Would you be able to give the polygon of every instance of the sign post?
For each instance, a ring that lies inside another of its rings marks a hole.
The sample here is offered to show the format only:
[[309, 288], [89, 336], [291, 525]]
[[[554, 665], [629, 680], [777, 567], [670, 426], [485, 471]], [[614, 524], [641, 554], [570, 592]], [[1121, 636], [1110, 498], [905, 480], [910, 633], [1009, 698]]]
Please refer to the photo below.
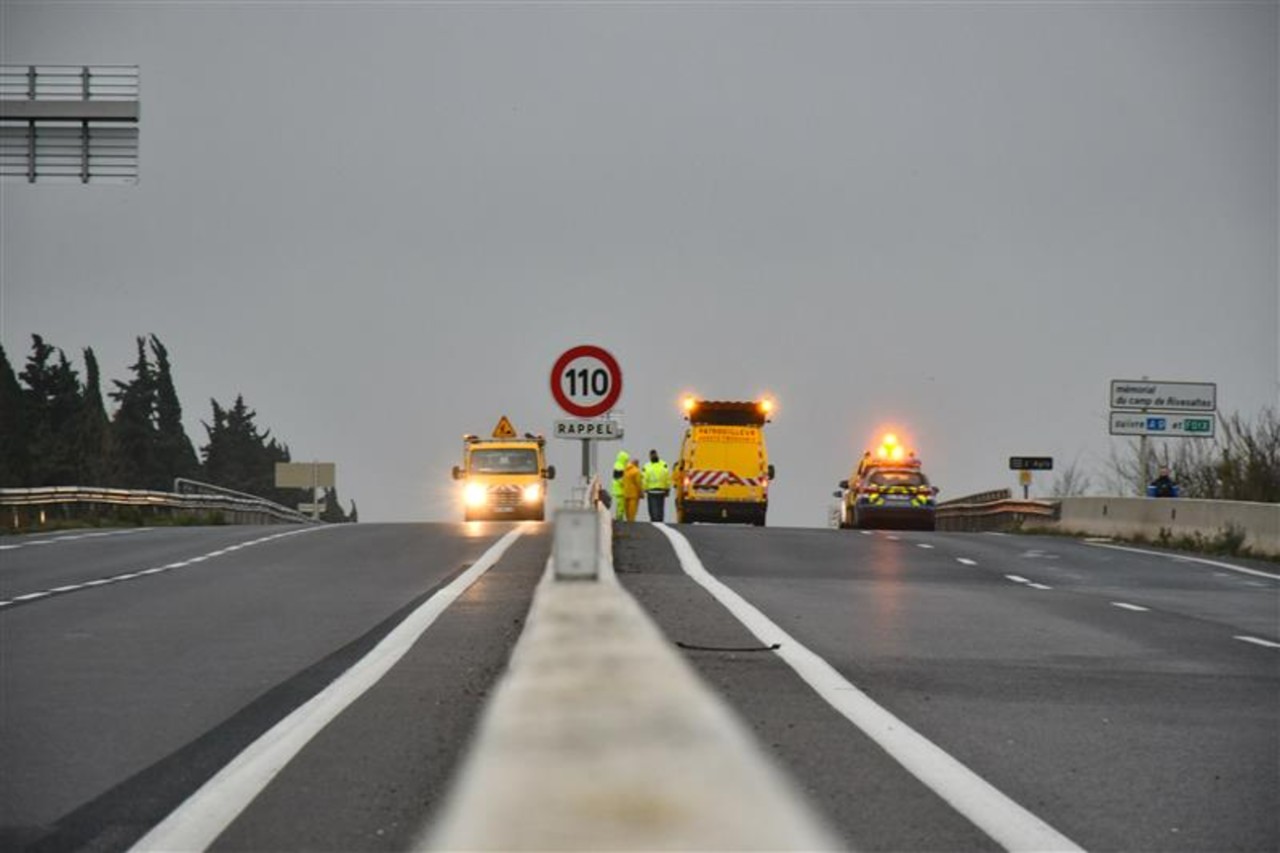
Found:
[[622, 426], [618, 421], [601, 417], [610, 412], [621, 396], [622, 386], [622, 373], [617, 361], [606, 349], [592, 345], [578, 345], [564, 352], [554, 362], [550, 376], [550, 387], [554, 401], [574, 420], [556, 420], [553, 435], [558, 438], [577, 439], [582, 442], [582, 476], [584, 484], [591, 480], [591, 442], [595, 440], [616, 440], [622, 438]]
[[1032, 482], [1032, 472], [1038, 470], [1053, 470], [1053, 457], [1045, 457], [1017, 456], [1009, 458], [1009, 468], [1019, 472], [1019, 482], [1023, 490], [1023, 499], [1027, 500], [1029, 496], [1029, 487]]

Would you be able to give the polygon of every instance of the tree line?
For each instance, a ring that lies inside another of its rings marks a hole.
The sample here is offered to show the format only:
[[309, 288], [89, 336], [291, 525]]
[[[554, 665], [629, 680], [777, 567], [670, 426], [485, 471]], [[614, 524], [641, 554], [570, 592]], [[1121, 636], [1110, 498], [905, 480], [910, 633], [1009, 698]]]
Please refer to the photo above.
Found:
[[[229, 407], [211, 398], [211, 420], [202, 422], [207, 442], [197, 450], [185, 431], [168, 350], [155, 334], [136, 338], [137, 353], [126, 381], [112, 380], [107, 396], [115, 406], [110, 415], [105, 404], [99, 364], [92, 348], [83, 348], [83, 377], [61, 349], [49, 344], [41, 335], [32, 335], [32, 346], [22, 370], [16, 374], [4, 348], [0, 344], [0, 487], [80, 486], [171, 491], [175, 478], [187, 478], [261, 497], [289, 507], [312, 499], [307, 490], [275, 488], [274, 463], [291, 461], [289, 447], [258, 426], [255, 413], [239, 394]], [[335, 488], [325, 490], [323, 520], [334, 522], [357, 521], [358, 513], [353, 500], [349, 513], [343, 510]]]

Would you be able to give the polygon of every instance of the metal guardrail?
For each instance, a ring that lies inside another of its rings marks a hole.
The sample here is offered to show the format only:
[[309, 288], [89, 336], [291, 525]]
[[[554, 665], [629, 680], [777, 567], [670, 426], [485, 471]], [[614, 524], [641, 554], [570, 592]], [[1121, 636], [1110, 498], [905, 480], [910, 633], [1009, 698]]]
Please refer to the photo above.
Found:
[[978, 504], [982, 504], [1011, 499], [1012, 494], [1009, 488], [1001, 488], [950, 499], [938, 503], [939, 508], [948, 506]]
[[[85, 514], [92, 516], [108, 508], [133, 507], [174, 514], [185, 512], [222, 513], [230, 523], [314, 523], [310, 517], [262, 498], [247, 495], [199, 494], [185, 494], [145, 490], [133, 490], [72, 486], [0, 489], [0, 505], [8, 516], [11, 528], [40, 526], [46, 522], [48, 508], [61, 507], [65, 518], [78, 518]], [[39, 518], [32, 524], [23, 524], [23, 517], [38, 514]]]
[[935, 516], [938, 529], [947, 530], [971, 531], [1008, 529], [1019, 527], [1026, 519], [1057, 520], [1059, 512], [1059, 504], [1051, 501], [1009, 499], [1009, 490], [1005, 489], [958, 499], [939, 505]]

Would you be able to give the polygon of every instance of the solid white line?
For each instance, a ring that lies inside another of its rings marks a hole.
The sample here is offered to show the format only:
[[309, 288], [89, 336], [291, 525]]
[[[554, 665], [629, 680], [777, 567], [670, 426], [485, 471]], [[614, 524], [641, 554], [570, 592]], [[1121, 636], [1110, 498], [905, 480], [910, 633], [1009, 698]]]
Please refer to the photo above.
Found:
[[708, 572], [685, 537], [665, 525], [654, 525], [669, 539], [684, 571], [718, 600], [764, 644], [781, 643], [775, 653], [831, 705], [876, 742], [912, 774], [1008, 851], [1081, 850], [1079, 846], [1035, 816], [878, 704], [843, 677], [832, 666], [768, 619], [764, 614]]
[[1149, 609], [1145, 607], [1123, 602], [1111, 602], [1112, 605], [1118, 608], [1136, 612], [1147, 612]]
[[918, 548], [927, 549], [933, 549], [934, 547], [933, 545], [926, 543], [916, 543]]
[[1162, 552], [1095, 542], [1090, 542], [1086, 539], [1087, 544], [1105, 548], [1167, 558], [1179, 562], [1193, 562], [1266, 578], [1274, 580], [1280, 580], [1280, 574], [1271, 573], [1259, 570], [1208, 559], [1177, 554], [1170, 554]]
[[1026, 584], [1030, 583], [1029, 579], [1018, 575], [1006, 574], [1005, 577], [1010, 580], [1014, 582], [1022, 584]]
[[1269, 648], [1280, 649], [1280, 643], [1245, 635], [1236, 635], [1234, 638], [1245, 642]]
[[313, 737], [382, 678], [405, 655], [437, 618], [497, 561], [524, 531], [517, 527], [498, 540], [473, 565], [425, 602], [379, 642], [374, 649], [324, 689], [258, 738], [130, 849], [137, 851], [206, 850], [229, 825]]
[[973, 566], [977, 565], [976, 561], [966, 558], [956, 558], [957, 562], [969, 566]]
[[17, 602], [33, 600], [46, 597], [51, 593], [45, 591], [16, 596], [11, 601]]

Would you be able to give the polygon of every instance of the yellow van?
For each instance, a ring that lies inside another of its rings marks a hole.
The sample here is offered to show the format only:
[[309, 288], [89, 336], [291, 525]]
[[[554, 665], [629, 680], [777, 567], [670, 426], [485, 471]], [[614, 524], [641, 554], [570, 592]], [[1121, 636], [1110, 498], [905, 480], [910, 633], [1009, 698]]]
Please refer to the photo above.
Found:
[[462, 500], [465, 520], [544, 520], [548, 480], [555, 478], [555, 466], [547, 466], [545, 458], [545, 438], [529, 434], [520, 438], [504, 416], [494, 431], [494, 438], [485, 440], [471, 434], [464, 437], [463, 465], [452, 468], [453, 479], [463, 482]]
[[775, 475], [774, 466], [769, 463], [763, 428], [774, 410], [771, 399], [747, 402], [705, 400], [689, 397], [683, 402], [684, 414], [689, 423], [684, 435], [679, 456], [672, 473], [677, 521], [681, 523], [704, 522], [738, 522], [763, 526], [766, 520], [769, 487]]

